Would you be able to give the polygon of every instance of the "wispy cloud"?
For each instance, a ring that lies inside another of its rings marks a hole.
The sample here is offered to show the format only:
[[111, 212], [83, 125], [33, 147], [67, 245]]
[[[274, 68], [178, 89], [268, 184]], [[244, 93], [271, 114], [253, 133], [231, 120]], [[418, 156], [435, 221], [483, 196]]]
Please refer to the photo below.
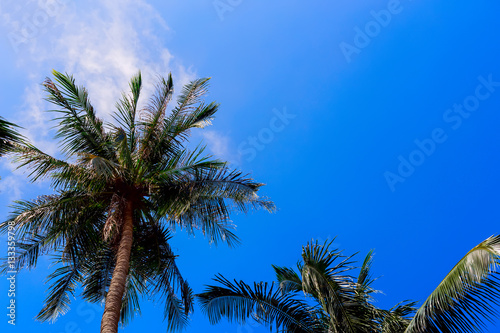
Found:
[[209, 130], [203, 129], [201, 134], [208, 148], [215, 157], [233, 164], [238, 165], [240, 164], [240, 156], [232, 152], [231, 145], [231, 141], [229, 136], [223, 134], [218, 131], [213, 130]]
[[[73, 74], [78, 83], [87, 87], [92, 101], [99, 115], [108, 119], [122, 91], [127, 90], [129, 80], [138, 70], [142, 71], [145, 83], [144, 96], [148, 96], [158, 75], [164, 75], [172, 71], [177, 88], [196, 77], [196, 73], [173, 56], [169, 49], [164, 45], [164, 40], [169, 32], [169, 27], [156, 10], [145, 1], [124, 0], [119, 2], [111, 0], [92, 0], [85, 2], [77, 2], [57, 0], [50, 1], [54, 7], [50, 10], [33, 0], [29, 0], [22, 6], [12, 1], [7, 1], [0, 8], [6, 31], [10, 36], [17, 33], [18, 37], [31, 37], [16, 45], [20, 51], [17, 55], [17, 65], [26, 71], [29, 78], [28, 88], [25, 95], [25, 104], [21, 111], [20, 121], [28, 130], [33, 139], [38, 140], [47, 134], [39, 125], [46, 125], [45, 104], [34, 101], [35, 97], [41, 101], [43, 96], [40, 90], [40, 83], [52, 68]], [[26, 26], [40, 26], [35, 33], [28, 34]]]
[[22, 190], [25, 183], [21, 181], [19, 177], [13, 176], [8, 176], [1, 179], [0, 184], [0, 193], [8, 199], [8, 202], [12, 202], [21, 198], [23, 193]]

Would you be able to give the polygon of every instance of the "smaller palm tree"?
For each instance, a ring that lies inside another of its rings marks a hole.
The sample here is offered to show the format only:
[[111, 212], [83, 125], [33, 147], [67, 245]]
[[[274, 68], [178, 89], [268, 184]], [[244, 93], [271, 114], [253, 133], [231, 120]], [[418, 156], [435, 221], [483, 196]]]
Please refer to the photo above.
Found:
[[251, 286], [241, 281], [232, 282], [220, 275], [215, 278], [219, 285], [210, 285], [204, 293], [197, 295], [203, 309], [212, 324], [219, 322], [222, 317], [244, 324], [247, 319], [251, 318], [277, 332], [383, 332], [390, 333], [457, 332], [477, 332], [484, 327], [484, 320], [491, 321], [496, 315], [495, 309], [500, 295], [500, 287], [496, 268], [500, 257], [500, 236], [492, 236], [481, 243], [466, 254], [417, 310], [415, 306], [417, 302], [403, 301], [388, 310], [380, 309], [373, 305], [373, 294], [377, 292], [372, 286], [374, 279], [369, 275], [374, 253], [369, 252], [356, 276], [350, 275], [354, 268], [351, 256], [345, 256], [337, 249], [330, 250], [331, 242], [322, 244], [312, 242], [303, 247], [302, 260], [297, 266], [298, 273], [295, 269], [273, 266], [279, 284], [255, 283]]

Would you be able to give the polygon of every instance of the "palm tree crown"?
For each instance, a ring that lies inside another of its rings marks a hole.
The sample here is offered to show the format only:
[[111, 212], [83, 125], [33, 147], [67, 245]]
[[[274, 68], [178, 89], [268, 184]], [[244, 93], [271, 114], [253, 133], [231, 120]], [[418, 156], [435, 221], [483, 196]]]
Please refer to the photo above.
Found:
[[[54, 71], [54, 81], [48, 77], [43, 84], [48, 94], [47, 100], [57, 106], [57, 137], [60, 141], [63, 158], [52, 157], [30, 144], [18, 145], [15, 152], [19, 166], [29, 168], [31, 181], [49, 178], [56, 193], [30, 201], [16, 201], [10, 223], [16, 226], [18, 235], [22, 235], [16, 258], [16, 268], [34, 267], [40, 254], [53, 253], [58, 266], [50, 277], [53, 281], [44, 307], [38, 315], [39, 320], [52, 320], [68, 309], [69, 297], [80, 284], [83, 288], [83, 298], [91, 302], [106, 301], [100, 332], [117, 332], [119, 320], [124, 323], [139, 310], [139, 296], [157, 292], [163, 301], [169, 329], [180, 329], [186, 326], [187, 316], [192, 309], [192, 292], [187, 282], [182, 277], [175, 263], [176, 256], [169, 245], [172, 228], [179, 227], [191, 233], [199, 229], [212, 243], [225, 242], [231, 246], [238, 242], [229, 217], [230, 211], [263, 208], [271, 211], [275, 208], [272, 202], [258, 196], [257, 192], [262, 185], [234, 170], [230, 170], [225, 163], [204, 155], [202, 146], [190, 151], [186, 146], [191, 129], [208, 125], [219, 107], [216, 103], [205, 103], [203, 99], [208, 87], [208, 79], [195, 80], [183, 88], [175, 106], [167, 112], [167, 106], [173, 95], [173, 84], [171, 76], [159, 80], [154, 94], [143, 108], [138, 107], [142, 81], [140, 72], [130, 80], [130, 94], [124, 94], [116, 105], [115, 124], [106, 123], [97, 117], [85, 88], [77, 86], [72, 76]], [[0, 226], [5, 232], [7, 221]]]

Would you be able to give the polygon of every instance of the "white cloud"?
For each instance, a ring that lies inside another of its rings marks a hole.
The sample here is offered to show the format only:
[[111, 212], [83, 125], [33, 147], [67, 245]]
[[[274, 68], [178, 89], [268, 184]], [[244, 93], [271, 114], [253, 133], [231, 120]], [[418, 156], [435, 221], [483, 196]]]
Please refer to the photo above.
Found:
[[22, 190], [26, 183], [20, 177], [13, 175], [9, 176], [0, 179], [0, 194], [8, 198], [5, 202], [12, 202], [21, 198], [23, 193]]
[[208, 147], [215, 157], [228, 162], [232, 164], [239, 165], [240, 161], [239, 155], [235, 154], [231, 152], [231, 144], [230, 137], [221, 133], [217, 131], [204, 129], [200, 132], [205, 141]]
[[91, 100], [99, 115], [109, 121], [122, 91], [127, 90], [129, 79], [140, 69], [143, 74], [144, 89], [142, 102], [147, 101], [153, 89], [154, 81], [158, 75], [164, 76], [171, 71], [178, 91], [181, 86], [197, 76], [191, 67], [186, 68], [164, 45], [163, 41], [169, 32], [169, 27], [154, 8], [144, 0], [92, 0], [84, 2], [75, 2], [67, 0], [27, 0], [22, 7], [17, 1], [8, 0], [0, 6], [0, 18], [4, 19], [4, 26], [10, 37], [17, 35], [11, 42], [13, 49], [18, 48], [17, 65], [26, 72], [30, 82], [26, 90], [24, 104], [19, 113], [19, 124], [26, 128], [29, 136], [36, 144], [53, 151], [56, 147], [50, 143], [48, 128], [53, 126], [46, 121], [53, 116], [43, 111], [50, 107], [44, 102], [40, 84], [45, 76], [49, 76], [52, 68], [73, 74], [78, 84], [87, 87]]

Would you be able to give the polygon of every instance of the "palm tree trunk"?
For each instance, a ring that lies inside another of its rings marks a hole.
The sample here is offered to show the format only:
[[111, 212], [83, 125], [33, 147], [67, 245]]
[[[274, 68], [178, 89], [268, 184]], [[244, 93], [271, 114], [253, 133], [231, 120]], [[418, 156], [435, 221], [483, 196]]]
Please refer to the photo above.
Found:
[[130, 256], [133, 240], [133, 204], [132, 200], [127, 200], [123, 214], [124, 220], [123, 228], [116, 259], [116, 265], [112, 277], [106, 300], [104, 312], [101, 323], [101, 333], [117, 333], [122, 303], [122, 299], [124, 292], [129, 269], [129, 264]]

